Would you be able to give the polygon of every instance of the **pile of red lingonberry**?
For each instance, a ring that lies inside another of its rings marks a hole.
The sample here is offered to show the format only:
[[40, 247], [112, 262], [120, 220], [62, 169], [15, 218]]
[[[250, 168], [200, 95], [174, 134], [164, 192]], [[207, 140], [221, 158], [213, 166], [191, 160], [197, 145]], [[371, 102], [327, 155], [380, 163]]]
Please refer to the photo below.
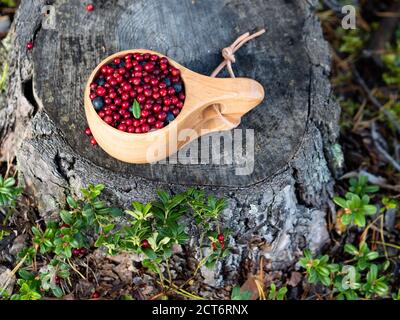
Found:
[[[160, 129], [172, 122], [179, 114], [184, 105], [185, 97], [185, 92], [180, 70], [171, 65], [167, 58], [147, 53], [133, 53], [115, 59], [110, 63], [101, 67], [99, 74], [90, 85], [90, 98], [95, 109], [104, 122], [123, 132], [140, 134]], [[91, 135], [90, 130], [86, 129], [84, 133]], [[94, 138], [90, 143], [95, 144]]]

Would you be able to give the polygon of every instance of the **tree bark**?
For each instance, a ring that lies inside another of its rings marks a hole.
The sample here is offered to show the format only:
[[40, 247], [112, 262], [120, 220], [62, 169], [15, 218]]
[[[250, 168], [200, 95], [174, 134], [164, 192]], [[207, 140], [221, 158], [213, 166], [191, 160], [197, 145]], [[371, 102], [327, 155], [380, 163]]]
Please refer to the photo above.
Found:
[[[95, 11], [88, 13], [80, 0], [51, 0], [57, 15], [54, 29], [43, 28], [41, 11], [46, 2], [42, 0], [26, 0], [21, 3], [14, 25], [13, 44], [6, 136], [12, 135], [19, 169], [27, 184], [34, 189], [42, 215], [48, 219], [64, 204], [66, 193], [79, 194], [80, 188], [91, 183], [104, 183], [107, 187], [104, 197], [113, 204], [128, 207], [133, 200], [148, 201], [154, 199], [156, 189], [178, 192], [194, 185], [215, 196], [227, 198], [230, 207], [222, 214], [223, 225], [233, 231], [229, 243], [234, 249], [232, 255], [210, 272], [202, 269], [205, 282], [214, 287], [237, 283], [245, 266], [254, 266], [262, 254], [268, 259], [270, 268], [283, 268], [293, 263], [305, 248], [319, 250], [329, 239], [326, 221], [333, 189], [333, 173], [342, 164], [337, 149], [339, 107], [333, 100], [329, 81], [330, 59], [328, 46], [323, 37], [319, 22], [313, 13], [313, 1], [251, 0], [158, 1], [154, 0], [138, 1], [118, 0], [94, 1]], [[245, 32], [264, 28], [268, 33], [240, 49], [234, 69], [237, 75], [256, 79], [265, 87], [266, 100], [242, 119], [240, 129], [254, 129], [255, 145], [254, 171], [249, 175], [234, 175], [238, 164], [190, 165], [177, 164], [129, 165], [111, 158], [98, 147], [93, 148], [83, 133], [86, 123], [83, 107], [83, 88], [92, 69], [105, 57], [117, 51], [133, 48], [145, 48], [164, 53], [194, 71], [208, 75], [221, 61], [221, 49]], [[34, 51], [27, 51], [24, 46], [33, 38]], [[3, 136], [2, 147], [10, 141]], [[193, 251], [197, 243], [193, 238]]]

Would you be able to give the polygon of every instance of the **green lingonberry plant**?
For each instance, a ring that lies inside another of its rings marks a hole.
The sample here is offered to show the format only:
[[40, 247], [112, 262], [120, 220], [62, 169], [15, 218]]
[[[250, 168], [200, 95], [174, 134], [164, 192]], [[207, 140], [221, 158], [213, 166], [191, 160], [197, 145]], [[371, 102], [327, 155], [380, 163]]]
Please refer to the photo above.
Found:
[[57, 297], [62, 297], [64, 293], [60, 285], [60, 280], [69, 278], [71, 266], [70, 258], [84, 254], [91, 244], [90, 240], [93, 235], [107, 233], [114, 228], [114, 219], [122, 214], [121, 210], [109, 207], [102, 201], [98, 199], [104, 189], [104, 185], [89, 185], [88, 188], [82, 189], [82, 198], [75, 199], [70, 196], [67, 197], [68, 208], [60, 212], [61, 222], [55, 221], [49, 221], [43, 229], [39, 225], [31, 227], [32, 235], [32, 246], [23, 249], [18, 255], [23, 262], [28, 265], [34, 261], [38, 252], [45, 256], [41, 258], [48, 258], [48, 262], [38, 271], [36, 275], [24, 269], [19, 270], [20, 280], [20, 289], [18, 294], [11, 297], [14, 299], [39, 299], [43, 293], [50, 292]]
[[286, 294], [288, 290], [286, 286], [282, 287], [278, 290], [277, 289], [276, 285], [273, 283], [271, 283], [269, 290], [268, 296], [268, 300], [284, 300]]
[[[105, 246], [110, 254], [121, 252], [131, 252], [142, 254], [146, 257], [142, 262], [143, 266], [158, 274], [162, 283], [164, 279], [160, 266], [165, 262], [169, 274], [169, 259], [172, 255], [174, 245], [181, 245], [186, 244], [189, 238], [182, 220], [190, 212], [202, 234], [200, 242], [200, 248], [206, 234], [212, 242], [211, 246], [215, 249], [200, 263], [211, 265], [228, 254], [227, 248], [225, 248], [224, 237], [219, 231], [217, 220], [221, 212], [225, 207], [225, 202], [211, 197], [206, 198], [204, 192], [189, 188], [187, 192], [171, 195], [163, 191], [158, 191], [158, 200], [152, 203], [144, 204], [137, 202], [132, 202], [132, 210], [126, 210], [126, 224], [116, 231], [99, 236], [96, 242], [96, 247]], [[215, 246], [214, 242], [218, 242], [219, 248]], [[214, 239], [219, 235], [219, 240]]]
[[360, 270], [364, 270], [369, 267], [371, 266], [372, 261], [378, 258], [379, 257], [379, 253], [375, 251], [371, 251], [366, 243], [361, 243], [358, 249], [354, 246], [351, 244], [347, 244], [344, 246], [344, 250], [347, 254], [348, 253], [354, 257], [354, 259], [357, 263], [357, 268]]
[[392, 299], [398, 301], [400, 301], [400, 288], [397, 293], [393, 293], [392, 295]]
[[14, 211], [17, 197], [22, 193], [22, 188], [16, 186], [16, 182], [14, 178], [10, 177], [5, 179], [0, 175], [0, 207], [1, 211], [4, 211], [4, 218], [1, 222], [0, 227], [0, 241], [6, 236], [10, 235], [10, 231], [6, 229], [8, 219], [10, 218]]
[[17, 280], [17, 284], [19, 287], [18, 293], [14, 294], [9, 298], [12, 300], [38, 300], [42, 298], [42, 296], [40, 292], [40, 280], [36, 279], [34, 275], [32, 273], [26, 272], [19, 272], [19, 275], [21, 278]]
[[16, 198], [22, 193], [22, 188], [16, 186], [16, 182], [14, 178], [10, 177], [5, 179], [0, 175], [0, 207], [14, 207], [15, 205]]
[[360, 227], [364, 227], [366, 224], [366, 216], [374, 215], [377, 211], [376, 206], [370, 204], [370, 199], [368, 195], [363, 195], [360, 199], [360, 196], [356, 194], [348, 192], [344, 198], [338, 197], [334, 197], [334, 202], [339, 206], [344, 209], [344, 213], [341, 217], [341, 221], [343, 225], [355, 224]]
[[302, 267], [306, 269], [308, 277], [308, 283], [315, 284], [319, 282], [326, 286], [330, 286], [331, 282], [330, 276], [331, 272], [337, 271], [338, 267], [336, 264], [330, 264], [328, 255], [325, 255], [318, 258], [313, 258], [310, 250], [306, 249], [304, 252], [304, 257], [300, 259], [299, 263]]
[[251, 292], [247, 291], [248, 290], [242, 291], [241, 290], [240, 286], [236, 286], [232, 289], [231, 296], [231, 300], [249, 300], [251, 296]]
[[[90, 185], [81, 191], [83, 197], [76, 199], [68, 195], [67, 200], [68, 207], [60, 212], [61, 222], [55, 221], [48, 221], [44, 227], [37, 225], [32, 227], [32, 246], [24, 249], [18, 254], [22, 262], [28, 265], [35, 261], [37, 253], [40, 252], [45, 262], [38, 272], [33, 273], [24, 268], [20, 270], [20, 292], [12, 297], [16, 299], [38, 299], [49, 292], [56, 297], [61, 297], [65, 294], [60, 283], [63, 279], [67, 280], [70, 276], [71, 269], [79, 273], [72, 265], [71, 258], [85, 254], [87, 249], [94, 247], [105, 247], [110, 255], [125, 252], [141, 254], [146, 258], [142, 261], [142, 266], [159, 275], [162, 287], [165, 285], [165, 268], [160, 266], [166, 266], [169, 286], [173, 287], [169, 263], [175, 245], [185, 245], [189, 239], [183, 219], [194, 219], [202, 237], [210, 241], [211, 253], [201, 260], [195, 274], [203, 264], [211, 264], [224, 257], [228, 254], [229, 250], [225, 245], [225, 238], [228, 234], [220, 231], [218, 220], [219, 215], [226, 205], [224, 200], [206, 197], [204, 192], [192, 189], [180, 194], [172, 195], [162, 191], [158, 191], [158, 200], [144, 204], [133, 201], [131, 210], [122, 211], [116, 208], [108, 207], [99, 197], [104, 189], [103, 185]], [[175, 292], [196, 298], [191, 294], [180, 288]]]
[[357, 178], [359, 179], [353, 178], [349, 179], [349, 183], [350, 185], [349, 190], [350, 192], [358, 195], [361, 197], [364, 195], [371, 193], [375, 193], [379, 191], [379, 187], [374, 185], [369, 185], [368, 183], [368, 179], [365, 175], [361, 175]]
[[350, 183], [349, 192], [346, 193], [345, 198], [339, 197], [334, 197], [333, 201], [340, 207], [344, 209], [344, 211], [340, 218], [342, 224], [346, 226], [352, 224], [354, 224], [360, 227], [364, 227], [366, 224], [366, 217], [373, 215], [377, 212], [377, 207], [370, 204], [370, 198], [367, 193], [374, 193], [378, 191], [379, 187], [371, 185], [368, 185], [368, 181], [367, 177], [361, 175], [358, 179], [353, 178], [348, 182]]
[[306, 269], [308, 283], [315, 283], [319, 282], [330, 289], [335, 299], [342, 300], [355, 300], [360, 298], [369, 299], [379, 297], [387, 297], [389, 292], [388, 276], [379, 275], [380, 272], [385, 272], [389, 266], [389, 262], [377, 263], [372, 262], [380, 257], [376, 251], [371, 251], [364, 242], [358, 249], [350, 244], [346, 244], [345, 251], [354, 257], [350, 260], [343, 263], [331, 263], [327, 255], [314, 259], [312, 258], [309, 250], [305, 250], [304, 257], [300, 261], [300, 265]]
[[383, 74], [383, 78], [387, 85], [400, 85], [400, 28], [398, 28], [396, 32], [396, 43], [392, 46], [388, 45], [386, 52], [382, 55], [382, 59], [386, 67], [387, 71]]

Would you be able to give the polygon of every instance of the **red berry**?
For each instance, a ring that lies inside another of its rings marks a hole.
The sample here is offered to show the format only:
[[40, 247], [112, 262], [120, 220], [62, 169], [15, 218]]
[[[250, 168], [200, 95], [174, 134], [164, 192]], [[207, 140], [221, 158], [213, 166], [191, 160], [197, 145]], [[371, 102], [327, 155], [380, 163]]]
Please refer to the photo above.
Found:
[[159, 129], [163, 128], [164, 127], [164, 123], [161, 121], [157, 121], [155, 125], [156, 128]]
[[64, 225], [63, 223], [60, 227], [60, 229], [69, 228], [70, 226], [69, 225], [64, 223]]
[[30, 41], [26, 44], [26, 48], [29, 50], [32, 50], [34, 45], [33, 44], [33, 43], [34, 42]]
[[225, 239], [224, 234], [220, 233], [222, 234], [219, 234], [217, 238], [219, 242], [223, 242]]
[[93, 145], [97, 145], [97, 140], [96, 142], [95, 138], [91, 138], [90, 141], [91, 144]]
[[96, 90], [96, 94], [99, 96], [104, 96], [106, 94], [106, 90], [105, 88], [100, 86], [100, 88], [99, 86]]
[[119, 126], [118, 124], [118, 128], [117, 126], [118, 130], [122, 131], [126, 131], [127, 129], [126, 125], [122, 124], [120, 124]]
[[129, 91], [133, 88], [132, 87], [129, 83], [125, 83], [122, 87], [124, 91]]
[[101, 71], [104, 75], [105, 74], [109, 71], [108, 70], [107, 66], [103, 66], [102, 68], [101, 66]]
[[160, 88], [159, 93], [162, 97], [165, 97], [166, 96], [168, 92], [166, 88]]
[[154, 99], [158, 99], [160, 97], [160, 93], [158, 92], [153, 92], [152, 98], [153, 97]]
[[141, 245], [143, 249], [144, 248], [145, 249], [150, 247], [150, 245], [147, 239], [146, 239], [144, 240], [143, 240]]
[[89, 4], [86, 6], [86, 10], [89, 12], [92, 12], [94, 9], [94, 5], [93, 4]]
[[92, 293], [91, 298], [94, 299], [99, 299], [100, 297], [100, 293], [99, 293], [96, 291]]
[[180, 113], [180, 110], [178, 108], [174, 108], [173, 110], [172, 108], [172, 112], [175, 117]]
[[[103, 121], [104, 120], [107, 124], [111, 124], [113, 121], [113, 117], [109, 115], [107, 115], [104, 117]], [[107, 114], [108, 110], [107, 109], [106, 114]], [[111, 115], [111, 110], [110, 113]]]
[[124, 101], [123, 103], [122, 101], [121, 108], [127, 110], [125, 109], [129, 109], [130, 105], [131, 104], [127, 101]]
[[137, 97], [137, 101], [140, 103], [141, 103], [145, 102], [146, 98], [143, 94], [139, 94]]
[[84, 132], [85, 132], [86, 135], [91, 136], [92, 132], [91, 134], [91, 129], [88, 127], [87, 127]]
[[156, 103], [153, 107], [153, 112], [155, 113], [159, 113], [162, 109], [161, 105], [157, 104]]
[[80, 248], [79, 251], [81, 255], [85, 255], [87, 253], [87, 249], [85, 248]]
[[61, 280], [60, 277], [56, 276], [55, 278], [55, 282], [56, 284], [60, 284]]
[[148, 124], [151, 125], [155, 124], [156, 120], [157, 119], [153, 116], [149, 116], [147, 119]]
[[167, 113], [163, 111], [159, 113], [158, 113], [157, 117], [160, 121], [164, 121], [166, 119], [167, 115]]
[[154, 67], [154, 64], [152, 63], [146, 63], [144, 66], [144, 70], [148, 72], [149, 72], [153, 71]]
[[146, 133], [150, 131], [150, 126], [147, 124], [143, 124], [141, 127], [143, 133]]
[[180, 75], [180, 70], [175, 68], [171, 71], [172, 76], [176, 77]]
[[163, 101], [165, 106], [169, 106], [171, 103], [171, 99], [169, 97], [165, 97]]
[[72, 253], [75, 257], [76, 256], [80, 255], [80, 253], [79, 249], [75, 248], [73, 250], [72, 248]]

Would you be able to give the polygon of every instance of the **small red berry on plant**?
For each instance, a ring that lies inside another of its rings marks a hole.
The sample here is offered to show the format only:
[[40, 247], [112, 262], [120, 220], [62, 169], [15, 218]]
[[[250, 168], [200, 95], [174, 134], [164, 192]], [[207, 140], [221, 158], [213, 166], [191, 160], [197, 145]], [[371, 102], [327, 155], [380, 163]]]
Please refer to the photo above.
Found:
[[150, 245], [147, 239], [146, 239], [142, 241], [142, 248], [146, 249], [150, 247]]
[[34, 42], [30, 41], [26, 44], [26, 48], [29, 50], [32, 50], [33, 48], [33, 43]]
[[96, 291], [94, 291], [91, 296], [92, 299], [99, 299], [100, 297], [100, 293], [99, 293]]
[[220, 233], [222, 234], [219, 234], [217, 238], [219, 242], [222, 242], [220, 243], [224, 242], [225, 239], [224, 234]]
[[89, 4], [86, 6], [86, 10], [89, 12], [92, 12], [94, 9], [94, 5], [93, 4]]

